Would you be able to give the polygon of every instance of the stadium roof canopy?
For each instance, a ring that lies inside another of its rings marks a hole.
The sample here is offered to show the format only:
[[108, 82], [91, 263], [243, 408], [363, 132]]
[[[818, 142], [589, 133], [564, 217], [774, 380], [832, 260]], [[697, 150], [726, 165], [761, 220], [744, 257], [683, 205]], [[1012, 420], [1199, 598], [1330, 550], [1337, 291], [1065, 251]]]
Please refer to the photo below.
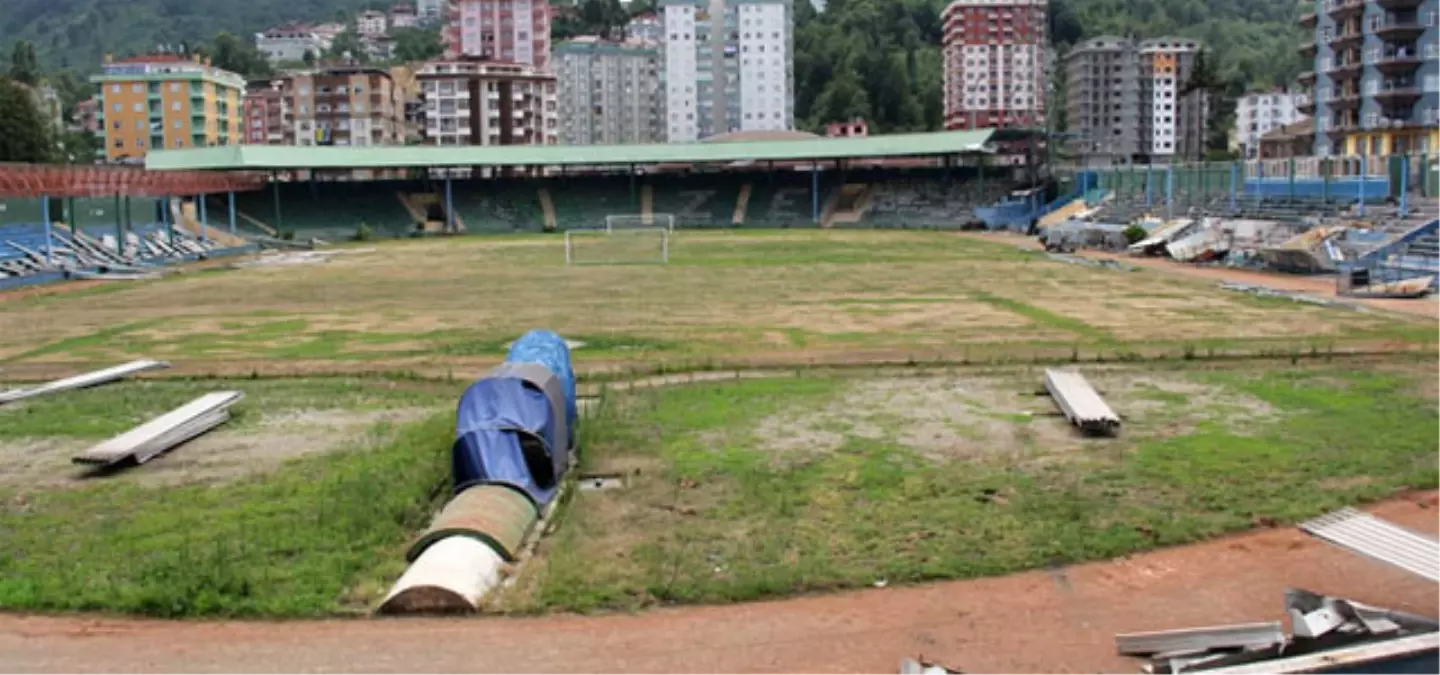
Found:
[[268, 177], [262, 173], [219, 173], [199, 171], [156, 172], [125, 166], [49, 165], [0, 163], [0, 198], [12, 197], [27, 198], [42, 196], [57, 197], [90, 197], [135, 196], [146, 197], [181, 196], [262, 189]]
[[394, 169], [418, 167], [605, 165], [732, 162], [736, 161], [827, 160], [985, 153], [995, 130], [975, 130], [885, 135], [849, 138], [826, 138], [667, 144], [564, 146], [515, 145], [509, 146], [293, 146], [235, 145], [193, 149], [151, 151], [145, 160], [149, 170], [295, 170], [318, 169]]

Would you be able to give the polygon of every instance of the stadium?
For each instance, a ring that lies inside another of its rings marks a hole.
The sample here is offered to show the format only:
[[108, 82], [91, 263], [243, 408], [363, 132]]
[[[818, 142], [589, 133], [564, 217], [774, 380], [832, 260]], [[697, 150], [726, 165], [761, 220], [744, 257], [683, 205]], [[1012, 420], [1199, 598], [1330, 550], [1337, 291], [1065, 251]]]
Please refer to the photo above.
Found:
[[[325, 669], [324, 653], [344, 652], [379, 670], [885, 670], [920, 653], [970, 671], [1137, 670], [1139, 662], [1113, 649], [1111, 635], [1271, 618], [1288, 586], [1434, 617], [1433, 579], [1369, 560], [1293, 527], [1352, 505], [1435, 536], [1437, 174], [1425, 158], [1339, 158], [1090, 170], [1005, 161], [995, 150], [1037, 134], [986, 130], [835, 139], [766, 139], [655, 146], [310, 148], [234, 146], [150, 153], [146, 168], [0, 166], [0, 533], [0, 609], [36, 614], [77, 613], [174, 618], [313, 619], [423, 613], [484, 614], [485, 619], [259, 623], [118, 622], [66, 658], [145, 669], [144, 630], [190, 645], [193, 668], [225, 668], [225, 653], [293, 642], [247, 668]], [[35, 667], [81, 619], [4, 616], [0, 626], [34, 635], [0, 666]], [[426, 649], [462, 634], [478, 644], [469, 661]]]

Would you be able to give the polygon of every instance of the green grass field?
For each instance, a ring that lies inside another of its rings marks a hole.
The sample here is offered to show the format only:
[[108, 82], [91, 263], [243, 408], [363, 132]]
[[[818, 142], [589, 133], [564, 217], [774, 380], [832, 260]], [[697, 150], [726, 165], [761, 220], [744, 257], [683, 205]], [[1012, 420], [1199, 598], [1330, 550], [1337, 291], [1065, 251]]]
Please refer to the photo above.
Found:
[[[813, 232], [677, 233], [668, 266], [566, 266], [559, 237], [475, 238], [389, 243], [321, 265], [189, 272], [154, 282], [90, 286], [74, 292], [0, 299], [0, 383], [65, 374], [134, 357], [164, 358], [177, 366], [157, 376], [0, 407], [0, 609], [95, 610], [170, 616], [314, 616], [368, 611], [403, 570], [403, 550], [446, 498], [455, 398], [525, 330], [545, 326], [586, 344], [573, 353], [591, 391], [631, 370], [697, 371], [750, 363], [772, 365], [774, 377], [605, 392], [599, 409], [583, 423], [583, 471], [624, 474], [623, 490], [574, 493], [554, 534], [493, 608], [505, 611], [628, 609], [663, 603], [730, 601], [844, 587], [974, 576], [1110, 556], [1313, 515], [1332, 507], [1437, 484], [1434, 321], [1260, 299], [1152, 271], [1126, 273], [1056, 263], [1008, 245], [939, 233]], [[70, 464], [72, 454], [205, 391], [232, 388], [248, 394], [228, 425], [141, 467], [98, 477]], [[1035, 359], [1078, 360], [1126, 420], [1119, 440], [1079, 440], [1033, 392], [1041, 385]], [[1337, 355], [1350, 350], [1397, 353], [1360, 359]], [[855, 364], [917, 362], [883, 371]], [[1250, 362], [1211, 357], [1270, 355]]]

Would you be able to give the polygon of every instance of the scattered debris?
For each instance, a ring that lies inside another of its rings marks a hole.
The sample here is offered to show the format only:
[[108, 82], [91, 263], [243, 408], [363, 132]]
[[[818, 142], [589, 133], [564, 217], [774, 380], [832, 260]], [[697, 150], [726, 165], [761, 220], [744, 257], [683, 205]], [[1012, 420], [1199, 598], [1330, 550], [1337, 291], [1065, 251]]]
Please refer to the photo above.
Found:
[[1350, 303], [1328, 299], [1306, 294], [1250, 284], [1236, 283], [1220, 283], [1220, 288], [1231, 291], [1246, 292], [1261, 297], [1285, 298], [1294, 301], [1334, 308], [1350, 309], [1357, 311], [1364, 311], [1363, 307]]
[[1440, 582], [1440, 542], [1352, 508], [1348, 507], [1300, 524], [1300, 529], [1316, 537], [1356, 553], [1400, 568], [1430, 580]]
[[377, 250], [373, 248], [363, 249], [310, 250], [291, 252], [277, 252], [268, 250], [252, 259], [235, 263], [234, 268], [299, 265], [322, 263], [329, 262], [333, 256], [345, 254], [367, 253]]
[[1109, 407], [1085, 378], [1077, 372], [1051, 369], [1045, 371], [1045, 388], [1067, 419], [1087, 434], [1114, 436], [1118, 432], [1121, 424], [1119, 416]]
[[146, 360], [137, 360], [122, 365], [57, 380], [33, 388], [0, 391], [0, 405], [40, 395], [94, 386], [121, 379], [130, 375], [149, 370], [169, 368], [170, 364], [162, 361]]
[[580, 476], [577, 482], [580, 490], [585, 491], [594, 491], [616, 489], [624, 488], [624, 479], [622, 475], [618, 474], [592, 474]]
[[82, 454], [73, 458], [74, 463], [110, 466], [133, 458], [136, 464], [141, 464], [228, 421], [230, 417], [229, 408], [244, 398], [244, 393], [236, 391], [224, 391], [206, 394], [180, 407], [119, 435], [92, 447]]
[[1341, 598], [1323, 596], [1300, 589], [1286, 589], [1284, 598], [1285, 608], [1293, 623], [1293, 634], [1286, 638], [1279, 622], [1270, 622], [1116, 635], [1117, 650], [1122, 654], [1148, 656], [1151, 661], [1142, 668], [1146, 673], [1176, 673], [1192, 671], [1278, 673], [1314, 671], [1301, 668], [1300, 663], [1318, 663], [1314, 660], [1289, 662], [1298, 656], [1313, 655], [1332, 668], [1343, 663], [1355, 666], [1358, 662], [1340, 662], [1341, 649], [1349, 650], [1360, 646], [1375, 647], [1402, 638], [1430, 635], [1428, 639], [1415, 640], [1404, 652], [1388, 653], [1387, 657], [1408, 656], [1435, 651], [1438, 644], [1434, 638], [1440, 626], [1435, 620], [1407, 613], [1371, 606]]
[[1126, 272], [1134, 272], [1140, 268], [1118, 261], [1107, 259], [1091, 259], [1073, 255], [1058, 253], [1050, 253], [1046, 256], [1054, 261], [1091, 267], [1110, 269]]
[[964, 672], [946, 666], [924, 660], [924, 655], [917, 658], [904, 658], [901, 663], [900, 670], [901, 675], [935, 675], [960, 674]]

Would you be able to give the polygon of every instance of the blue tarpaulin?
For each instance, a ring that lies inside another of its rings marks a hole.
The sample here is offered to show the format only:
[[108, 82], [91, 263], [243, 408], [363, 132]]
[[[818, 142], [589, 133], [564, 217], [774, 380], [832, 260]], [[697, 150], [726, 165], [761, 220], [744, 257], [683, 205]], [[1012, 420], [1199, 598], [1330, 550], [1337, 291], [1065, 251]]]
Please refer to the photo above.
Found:
[[[472, 384], [461, 397], [457, 410], [456, 436], [452, 449], [453, 480], [456, 494], [476, 484], [504, 484], [520, 490], [542, 508], [553, 500], [564, 472], [569, 465], [573, 446], [575, 407], [573, 371], [570, 366], [568, 348], [559, 336], [549, 331], [530, 331], [511, 347], [507, 363], [539, 363], [560, 381], [565, 406], [552, 405], [542, 386], [520, 377], [493, 374]], [[564, 410], [570, 421], [567, 425], [556, 419], [558, 410]]]

